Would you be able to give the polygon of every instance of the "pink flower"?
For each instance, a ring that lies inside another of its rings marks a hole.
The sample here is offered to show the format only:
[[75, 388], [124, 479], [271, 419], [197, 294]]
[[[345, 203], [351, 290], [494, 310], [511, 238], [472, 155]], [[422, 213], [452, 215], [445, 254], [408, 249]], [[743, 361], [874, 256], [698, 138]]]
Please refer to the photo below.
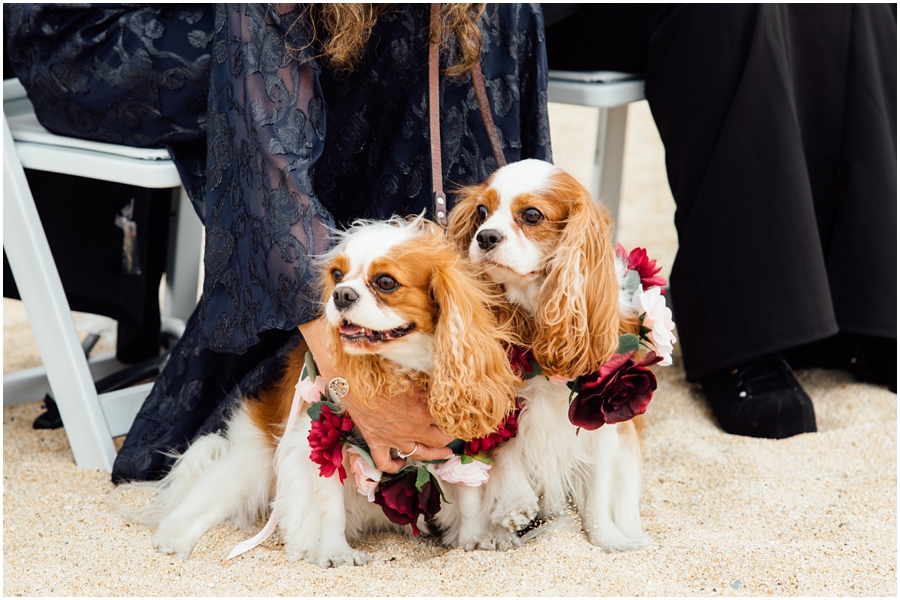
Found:
[[644, 291], [638, 290], [633, 296], [633, 305], [637, 310], [639, 314], [645, 313], [643, 326], [651, 330], [648, 335], [653, 345], [653, 350], [662, 358], [660, 366], [668, 366], [672, 364], [671, 357], [676, 339], [673, 332], [675, 325], [672, 319], [672, 312], [666, 305], [665, 297], [661, 295], [661, 289], [657, 287]]
[[426, 521], [434, 517], [440, 509], [440, 494], [432, 482], [430, 477], [422, 486], [421, 491], [416, 488], [416, 483], [418, 475], [417, 469], [413, 468], [403, 471], [386, 483], [382, 484], [375, 493], [374, 503], [380, 505], [384, 514], [391, 522], [402, 525], [410, 524], [414, 535], [418, 536], [420, 532], [416, 525], [420, 515], [424, 517]]
[[644, 413], [657, 386], [655, 375], [647, 367], [660, 362], [660, 358], [651, 352], [640, 362], [632, 361], [633, 351], [625, 354], [614, 355], [611, 360], [601, 366], [600, 372], [587, 377], [582, 381], [580, 390], [569, 406], [569, 419], [573, 425], [589, 430], [595, 430], [605, 424], [613, 424], [631, 419], [635, 416]]
[[370, 466], [368, 462], [352, 447], [348, 447], [348, 454], [351, 454], [350, 468], [355, 477], [358, 492], [363, 495], [367, 496], [368, 502], [374, 502], [375, 492], [382, 478], [382, 472]]
[[328, 405], [323, 404], [319, 420], [312, 422], [308, 439], [311, 449], [310, 459], [319, 465], [319, 472], [321, 477], [331, 477], [337, 470], [342, 484], [346, 477], [346, 472], [343, 466], [343, 459], [342, 450], [344, 434], [353, 429], [354, 424], [350, 418], [344, 414], [335, 414]]
[[618, 243], [616, 253], [627, 265], [628, 270], [634, 270], [639, 273], [642, 289], [647, 290], [655, 286], [661, 287], [666, 285], [666, 279], [655, 275], [663, 269], [656, 266], [656, 260], [650, 260], [644, 248], [635, 248], [629, 254], [621, 244]]
[[488, 481], [489, 477], [488, 473], [492, 465], [473, 459], [467, 463], [463, 463], [459, 455], [454, 455], [442, 463], [429, 465], [429, 470], [437, 477], [443, 481], [454, 484], [461, 484], [472, 487], [477, 487]]
[[471, 456], [475, 456], [481, 452], [485, 452], [505, 442], [511, 438], [516, 436], [518, 429], [518, 418], [522, 405], [518, 398], [514, 412], [508, 415], [495, 432], [485, 437], [474, 439], [467, 443], [464, 450], [464, 453]]
[[572, 379], [564, 377], [557, 375], [548, 376], [550, 383], [556, 386], [562, 387], [567, 385]]
[[327, 399], [326, 383], [323, 377], [317, 376], [313, 382], [309, 378], [299, 381], [295, 388], [300, 392], [300, 397], [305, 401], [311, 404], [322, 400], [323, 394]]

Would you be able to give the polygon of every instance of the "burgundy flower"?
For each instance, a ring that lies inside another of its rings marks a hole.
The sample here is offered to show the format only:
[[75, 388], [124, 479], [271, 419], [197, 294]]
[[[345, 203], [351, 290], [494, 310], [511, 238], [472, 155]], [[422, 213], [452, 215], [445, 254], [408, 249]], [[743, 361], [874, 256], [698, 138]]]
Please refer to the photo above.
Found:
[[375, 493], [374, 503], [381, 506], [384, 514], [391, 522], [402, 525], [410, 525], [414, 535], [418, 536], [420, 532], [416, 525], [420, 515], [424, 516], [426, 521], [434, 517], [440, 509], [440, 494], [432, 482], [430, 477], [422, 486], [421, 492], [415, 487], [418, 476], [418, 469], [410, 469], [406, 474], [402, 473], [394, 477], [386, 483], [382, 483]]
[[533, 356], [531, 349], [517, 346], [511, 346], [507, 348], [510, 364], [513, 370], [520, 378], [524, 379], [525, 375], [533, 372], [533, 368], [531, 363]]
[[600, 372], [583, 379], [578, 394], [569, 406], [569, 419], [572, 424], [588, 430], [596, 430], [604, 424], [612, 424], [625, 421], [645, 412], [657, 385], [656, 377], [647, 367], [659, 362], [663, 359], [652, 352], [648, 353], [642, 361], [636, 363], [632, 358], [634, 351], [624, 354], [614, 355], [611, 360], [601, 366]]
[[480, 452], [485, 452], [505, 442], [511, 438], [516, 436], [518, 429], [518, 418], [522, 405], [517, 398], [515, 410], [505, 418], [496, 431], [485, 437], [472, 440], [466, 444], [464, 453], [471, 456], [475, 456]]
[[635, 248], [629, 254], [621, 244], [618, 244], [616, 252], [619, 257], [626, 262], [628, 269], [637, 271], [640, 277], [642, 288], [646, 290], [651, 287], [657, 286], [662, 287], [666, 285], [665, 278], [655, 275], [661, 271], [662, 267], [656, 266], [656, 260], [651, 260], [647, 255], [646, 249], [642, 248]]
[[342, 451], [344, 434], [353, 429], [353, 421], [345, 414], [337, 414], [327, 405], [323, 404], [319, 420], [312, 422], [308, 439], [311, 449], [310, 459], [319, 465], [320, 477], [331, 477], [337, 469], [339, 474], [340, 482], [343, 483], [346, 477], [346, 472], [343, 466], [343, 458]]

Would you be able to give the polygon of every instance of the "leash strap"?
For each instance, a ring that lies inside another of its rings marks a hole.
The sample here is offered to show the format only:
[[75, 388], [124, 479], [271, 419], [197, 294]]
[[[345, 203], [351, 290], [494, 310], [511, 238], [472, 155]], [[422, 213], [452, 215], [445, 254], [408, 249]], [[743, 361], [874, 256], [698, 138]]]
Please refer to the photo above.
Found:
[[[447, 202], [443, 187], [440, 128], [440, 73], [439, 60], [440, 38], [440, 3], [430, 3], [429, 69], [429, 128], [432, 166], [433, 214], [439, 226], [447, 228]], [[479, 60], [473, 67], [471, 74], [481, 115], [490, 143], [497, 169], [507, 164], [498, 132], [493, 119], [480, 62]]]
[[507, 164], [497, 129], [492, 118], [492, 111], [489, 102], [486, 90], [480, 61], [475, 63], [472, 69], [472, 78], [475, 89], [480, 112], [489, 138], [492, 150], [498, 168], [505, 166]]
[[443, 190], [442, 162], [441, 158], [439, 81], [440, 77], [439, 66], [439, 50], [440, 44], [439, 23], [440, 3], [431, 3], [429, 58], [429, 120], [432, 169], [433, 213], [440, 227], [447, 228], [447, 212], [446, 195]]

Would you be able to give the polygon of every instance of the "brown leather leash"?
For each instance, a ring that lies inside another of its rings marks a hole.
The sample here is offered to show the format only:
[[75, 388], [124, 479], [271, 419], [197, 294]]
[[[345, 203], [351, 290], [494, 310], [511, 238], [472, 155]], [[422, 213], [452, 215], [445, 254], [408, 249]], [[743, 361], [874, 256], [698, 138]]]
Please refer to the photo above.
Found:
[[498, 169], [507, 164], [497, 129], [492, 118], [492, 111], [489, 102], [480, 63], [480, 61], [475, 63], [472, 70], [472, 77], [480, 112], [487, 132]]
[[[443, 180], [440, 131], [440, 71], [439, 60], [440, 38], [439, 34], [440, 16], [440, 3], [430, 3], [429, 71], [429, 124], [432, 167], [433, 213], [438, 224], [446, 229], [447, 223], [447, 204], [446, 195], [443, 189]], [[498, 168], [507, 164], [502, 149], [502, 145], [492, 117], [492, 112], [486, 90], [480, 61], [473, 66], [471, 74], [482, 119], [490, 141], [492, 151]]]

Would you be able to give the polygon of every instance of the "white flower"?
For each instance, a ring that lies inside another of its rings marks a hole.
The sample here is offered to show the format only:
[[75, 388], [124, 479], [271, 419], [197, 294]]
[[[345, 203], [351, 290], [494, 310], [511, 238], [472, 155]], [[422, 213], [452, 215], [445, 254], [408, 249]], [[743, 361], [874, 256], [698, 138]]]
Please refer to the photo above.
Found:
[[646, 313], [643, 325], [650, 330], [648, 336], [656, 354], [663, 358], [659, 366], [668, 366], [672, 364], [671, 356], [676, 339], [672, 332], [675, 326], [672, 317], [672, 312], [666, 305], [665, 297], [661, 293], [661, 288], [655, 286], [645, 291], [638, 288], [633, 299], [633, 305], [639, 314]]
[[428, 469], [438, 478], [448, 483], [458, 483], [472, 487], [477, 487], [488, 481], [489, 477], [487, 471], [490, 470], [492, 465], [474, 459], [470, 462], [466, 463], [462, 463], [460, 455], [454, 455], [444, 462], [439, 464], [429, 465]]

